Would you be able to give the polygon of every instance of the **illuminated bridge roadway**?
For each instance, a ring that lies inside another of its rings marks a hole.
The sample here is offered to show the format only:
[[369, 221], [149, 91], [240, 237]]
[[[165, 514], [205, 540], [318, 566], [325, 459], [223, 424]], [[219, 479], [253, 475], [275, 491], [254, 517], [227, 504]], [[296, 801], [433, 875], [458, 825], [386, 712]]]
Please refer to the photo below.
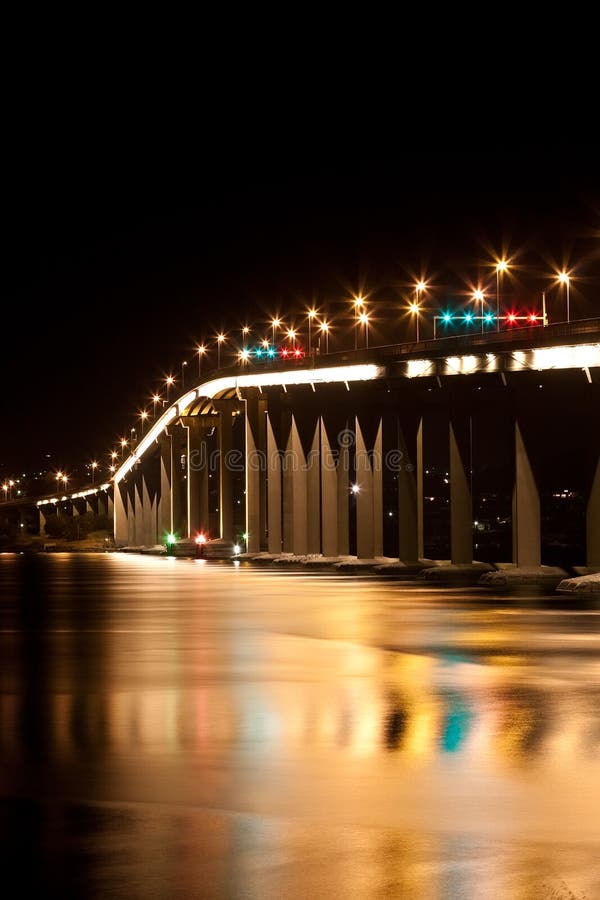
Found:
[[[409, 564], [423, 557], [424, 510], [423, 475], [433, 454], [444, 453], [449, 465], [451, 562], [464, 565], [473, 562], [472, 470], [476, 468], [472, 436], [480, 428], [493, 428], [512, 457], [513, 497], [512, 502], [513, 562], [519, 566], [541, 565], [541, 515], [537, 473], [549, 463], [544, 457], [567, 409], [582, 409], [581, 426], [589, 432], [590, 454], [586, 522], [588, 565], [600, 567], [600, 319], [570, 323], [329, 354], [290, 362], [251, 363], [216, 372], [175, 400], [139, 441], [114, 475], [114, 535], [118, 547], [163, 544], [168, 534], [190, 542], [202, 535], [240, 543], [250, 553], [345, 556], [351, 551], [364, 560], [384, 556], [384, 510], [396, 509], [395, 556]], [[40, 510], [53, 508], [46, 500]]]

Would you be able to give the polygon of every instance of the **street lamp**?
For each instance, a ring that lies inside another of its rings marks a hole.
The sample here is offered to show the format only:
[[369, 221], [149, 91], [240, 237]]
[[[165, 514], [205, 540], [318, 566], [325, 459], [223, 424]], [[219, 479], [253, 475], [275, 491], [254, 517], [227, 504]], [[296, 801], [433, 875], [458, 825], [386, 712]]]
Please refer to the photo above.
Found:
[[127, 446], [128, 442], [127, 441], [124, 437], [120, 439], [121, 453], [121, 458], [123, 458], [124, 451]]
[[313, 320], [317, 317], [317, 310], [312, 308], [307, 312], [308, 324], [308, 351], [310, 357], [312, 350], [312, 343], [311, 328]]
[[497, 262], [495, 269], [496, 273], [496, 313], [497, 331], [500, 331], [500, 276], [508, 270], [509, 266], [509, 262], [504, 258]]
[[202, 344], [197, 346], [198, 362], [198, 372], [199, 380], [201, 377], [202, 358], [206, 353], [206, 347]]
[[217, 345], [218, 367], [220, 370], [221, 364], [221, 348], [226, 339], [225, 333], [220, 333], [216, 335]]
[[142, 436], [144, 433], [144, 427], [149, 415], [147, 411], [143, 410], [139, 412], [139, 418], [141, 419], [142, 427]]
[[2, 486], [2, 490], [4, 491], [5, 501], [6, 503], [8, 500], [8, 493], [9, 487], [8, 483], [4, 483]]
[[170, 388], [174, 385], [175, 381], [174, 376], [170, 375], [166, 377], [165, 381], [167, 392], [167, 404], [169, 400]]
[[291, 328], [287, 330], [287, 335], [288, 339], [292, 342], [292, 346], [294, 350], [296, 346], [296, 340], [297, 334], [295, 330]]
[[250, 359], [250, 351], [246, 348], [242, 348], [239, 352], [238, 356], [241, 364], [247, 364]]
[[156, 393], [152, 396], [153, 408], [153, 419], [156, 419], [156, 408], [158, 403], [162, 403], [162, 398]]
[[275, 346], [276, 340], [276, 329], [279, 329], [282, 323], [280, 318], [277, 316], [273, 318], [271, 323], [272, 327], [272, 340], [273, 346]]
[[365, 339], [366, 349], [369, 345], [369, 334], [368, 330], [369, 322], [369, 314], [366, 312], [361, 312], [358, 317], [359, 323], [365, 327]]
[[480, 317], [481, 321], [481, 332], [484, 333], [484, 308], [485, 296], [484, 291], [480, 289], [475, 289], [472, 295], [472, 299], [476, 302], [480, 302], [481, 306], [481, 313]]
[[63, 483], [63, 490], [66, 491], [67, 489], [68, 476], [64, 473], [61, 477], [61, 479]]
[[242, 338], [244, 339], [249, 335], [251, 330], [249, 326], [245, 324], [242, 328], [241, 332], [242, 334]]
[[355, 314], [355, 350], [359, 349], [358, 348], [358, 327], [360, 319], [361, 310], [364, 306], [364, 300], [361, 295], [354, 297], [353, 302]]
[[558, 273], [557, 279], [560, 284], [564, 284], [566, 288], [566, 303], [567, 323], [571, 322], [570, 321], [570, 275], [564, 270]]
[[181, 366], [181, 374], [182, 386], [182, 390], [185, 390], [185, 370], [188, 364], [187, 361], [182, 361]]
[[93, 461], [92, 460], [91, 465], [92, 484], [94, 484], [95, 478], [95, 474], [98, 467], [98, 463], [97, 461]]
[[319, 329], [321, 333], [325, 336], [325, 351], [327, 355], [329, 351], [329, 335], [330, 327], [328, 323], [325, 321], [320, 324]]

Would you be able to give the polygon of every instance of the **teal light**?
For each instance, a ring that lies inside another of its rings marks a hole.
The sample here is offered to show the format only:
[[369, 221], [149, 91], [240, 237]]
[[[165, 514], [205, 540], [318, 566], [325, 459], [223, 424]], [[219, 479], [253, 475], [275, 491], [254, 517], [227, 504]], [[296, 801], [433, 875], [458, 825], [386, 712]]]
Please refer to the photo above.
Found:
[[464, 314], [464, 321], [469, 324], [473, 322], [473, 318], [474, 318], [473, 314], [469, 312], [468, 312]]
[[484, 320], [486, 324], [492, 324], [494, 320], [495, 316], [491, 313], [487, 313], [484, 317]]
[[447, 312], [442, 315], [442, 320], [445, 324], [449, 324], [453, 321], [453, 316], [451, 312]]
[[276, 354], [276, 352], [274, 348], [269, 348], [267, 352], [269, 357], [273, 358]]
[[262, 350], [259, 348], [255, 350], [255, 354], [257, 358], [263, 357], [262, 356]]
[[171, 545], [175, 543], [176, 541], [176, 535], [173, 533], [168, 533], [166, 538], [167, 544]]

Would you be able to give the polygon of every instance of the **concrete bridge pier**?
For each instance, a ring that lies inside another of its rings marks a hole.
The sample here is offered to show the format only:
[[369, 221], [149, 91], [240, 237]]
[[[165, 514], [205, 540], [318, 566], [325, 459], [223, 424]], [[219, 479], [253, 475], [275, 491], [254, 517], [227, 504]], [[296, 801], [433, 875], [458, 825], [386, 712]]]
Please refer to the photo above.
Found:
[[165, 430], [158, 439], [159, 453], [159, 480], [160, 484], [158, 506], [158, 543], [164, 543], [167, 534], [173, 532], [172, 499], [171, 489], [172, 477], [172, 466], [171, 437]]
[[271, 413], [266, 416], [267, 472], [267, 511], [268, 533], [268, 552], [272, 554], [279, 554], [282, 550], [282, 460], [277, 444]]
[[219, 413], [218, 435], [219, 439], [219, 508], [220, 536], [222, 540], [234, 541], [233, 524], [233, 475], [231, 465], [231, 456], [233, 449], [233, 414], [239, 409], [239, 400], [221, 400], [213, 402], [214, 407]]
[[376, 434], [372, 451], [369, 453], [358, 416], [355, 420], [355, 467], [357, 491], [356, 495], [356, 534], [357, 556], [363, 560], [383, 556], [383, 511], [382, 478], [383, 455], [382, 450], [382, 418], [378, 419]]
[[398, 422], [397, 447], [400, 452], [398, 478], [398, 558], [405, 563], [414, 563], [424, 556], [423, 497], [423, 421], [420, 415], [411, 420], [404, 419]]
[[541, 563], [541, 543], [540, 500], [537, 484], [529, 458], [520, 423], [516, 419], [514, 423], [515, 447], [515, 476], [512, 505], [513, 549], [513, 563], [518, 567], [539, 567]]
[[283, 462], [283, 476], [282, 480], [283, 494], [283, 551], [299, 555], [307, 555], [308, 548], [307, 463], [295, 418], [292, 414]]
[[245, 418], [245, 470], [246, 532], [247, 536], [245, 550], [250, 553], [259, 553], [266, 545], [266, 494], [267, 490], [265, 458], [266, 450], [267, 405], [264, 397], [248, 396], [245, 400], [246, 413]]
[[128, 500], [128, 486], [126, 481], [122, 480], [114, 485], [114, 539], [117, 546], [126, 546], [129, 541]]
[[473, 558], [471, 472], [471, 417], [465, 413], [452, 413], [449, 423], [450, 496], [450, 517], [451, 561], [453, 565], [471, 565]]
[[215, 424], [214, 417], [189, 416], [181, 419], [188, 433], [187, 478], [188, 530], [187, 537], [193, 540], [198, 533], [208, 535], [209, 529], [208, 481], [209, 467], [207, 439], [207, 428]]

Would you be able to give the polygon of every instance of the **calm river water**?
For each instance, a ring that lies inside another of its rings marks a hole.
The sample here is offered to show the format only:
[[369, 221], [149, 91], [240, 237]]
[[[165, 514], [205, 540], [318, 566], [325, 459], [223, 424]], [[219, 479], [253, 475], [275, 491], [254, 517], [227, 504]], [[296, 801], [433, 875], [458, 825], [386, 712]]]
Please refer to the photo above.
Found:
[[494, 597], [474, 590], [432, 588], [416, 582], [403, 585], [374, 579], [310, 574], [111, 554], [22, 556], [0, 555], [0, 836], [4, 881], [18, 877], [18, 896], [118, 898], [425, 898], [433, 900], [600, 898], [600, 610], [557, 597]]

